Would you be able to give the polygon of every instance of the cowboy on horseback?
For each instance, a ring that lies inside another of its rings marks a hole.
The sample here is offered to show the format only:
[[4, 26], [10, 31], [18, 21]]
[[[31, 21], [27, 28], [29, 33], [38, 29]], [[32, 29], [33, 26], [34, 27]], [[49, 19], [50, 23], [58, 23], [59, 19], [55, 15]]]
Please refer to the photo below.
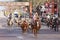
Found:
[[40, 26], [40, 22], [39, 17], [37, 11], [36, 13], [33, 17], [33, 23], [31, 24], [32, 30], [35, 36], [37, 36], [37, 32], [39, 31], [41, 24]]
[[12, 19], [13, 21], [12, 17], [12, 13], [10, 13], [8, 19], [8, 25], [12, 26], [11, 25], [13, 24]]
[[58, 18], [55, 18], [53, 23], [53, 27], [55, 31], [59, 31], [58, 30], [59, 21]]
[[18, 20], [18, 13], [16, 9], [14, 12], [14, 16], [13, 14], [14, 18], [14, 20], [17, 24]]
[[27, 32], [28, 26], [28, 21], [27, 23], [26, 19], [22, 19], [21, 24], [21, 28], [23, 33]]

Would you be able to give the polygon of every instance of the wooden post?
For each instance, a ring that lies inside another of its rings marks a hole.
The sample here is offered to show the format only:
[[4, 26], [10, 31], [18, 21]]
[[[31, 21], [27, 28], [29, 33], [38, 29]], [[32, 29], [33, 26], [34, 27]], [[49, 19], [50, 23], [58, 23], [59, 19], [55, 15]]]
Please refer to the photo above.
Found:
[[52, 12], [54, 15], [54, 0], [52, 0]]
[[29, 2], [30, 10], [30, 17], [32, 17], [32, 2]]

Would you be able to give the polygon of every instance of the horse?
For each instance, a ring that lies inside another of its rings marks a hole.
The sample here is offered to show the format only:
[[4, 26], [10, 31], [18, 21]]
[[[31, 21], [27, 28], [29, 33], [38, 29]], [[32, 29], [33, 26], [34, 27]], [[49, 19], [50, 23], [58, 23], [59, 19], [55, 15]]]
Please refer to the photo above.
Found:
[[7, 24], [9, 28], [8, 30], [11, 31], [11, 27], [13, 26], [13, 18], [8, 18], [7, 20]]
[[55, 18], [53, 21], [52, 29], [55, 29], [53, 30], [58, 31], [58, 28], [59, 22], [58, 18]]
[[7, 22], [8, 26], [12, 26], [13, 24], [13, 23], [12, 19], [8, 19], [7, 21], [9, 22]]
[[25, 19], [20, 25], [21, 25], [21, 28], [23, 33], [27, 32], [29, 24], [28, 23]]
[[39, 30], [41, 27], [41, 25], [40, 20], [34, 20], [32, 24], [31, 22], [32, 33], [33, 31], [34, 36], [37, 36], [37, 34]]
[[19, 20], [20, 22], [19, 18], [16, 18], [15, 16], [14, 21], [14, 22], [17, 26], [18, 28], [19, 24]]
[[11, 12], [7, 20], [8, 21], [7, 24], [8, 26], [12, 26], [13, 24], [13, 20]]

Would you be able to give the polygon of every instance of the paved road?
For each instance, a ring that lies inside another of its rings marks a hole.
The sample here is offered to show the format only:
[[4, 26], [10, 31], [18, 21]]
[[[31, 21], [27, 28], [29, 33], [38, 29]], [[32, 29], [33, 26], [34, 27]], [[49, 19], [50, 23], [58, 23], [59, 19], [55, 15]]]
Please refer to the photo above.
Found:
[[[26, 34], [22, 34], [22, 29], [21, 31], [20, 27], [15, 27], [17, 26], [13, 25], [13, 28], [8, 28], [8, 26], [6, 24], [6, 19], [4, 18], [0, 18], [0, 40], [60, 40], [60, 31], [56, 32], [53, 30], [51, 30], [44, 25], [42, 25], [41, 29], [38, 33], [38, 36], [36, 37], [34, 37], [31, 31], [30, 29]], [[11, 31], [7, 30], [10, 29], [11, 29]]]

